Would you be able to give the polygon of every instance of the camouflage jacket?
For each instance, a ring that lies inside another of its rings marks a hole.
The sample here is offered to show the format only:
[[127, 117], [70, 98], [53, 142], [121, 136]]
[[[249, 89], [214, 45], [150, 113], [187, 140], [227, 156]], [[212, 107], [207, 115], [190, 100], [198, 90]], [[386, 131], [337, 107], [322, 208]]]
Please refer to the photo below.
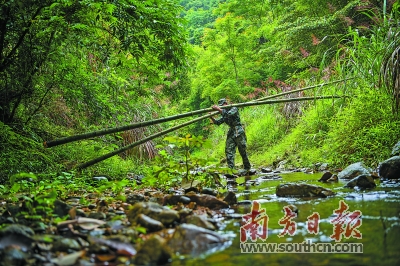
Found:
[[214, 123], [217, 125], [221, 125], [222, 123], [226, 123], [230, 128], [228, 132], [228, 137], [237, 137], [245, 133], [242, 125], [240, 119], [239, 112], [237, 107], [233, 107], [229, 109], [222, 109], [222, 117], [218, 119], [215, 119]]

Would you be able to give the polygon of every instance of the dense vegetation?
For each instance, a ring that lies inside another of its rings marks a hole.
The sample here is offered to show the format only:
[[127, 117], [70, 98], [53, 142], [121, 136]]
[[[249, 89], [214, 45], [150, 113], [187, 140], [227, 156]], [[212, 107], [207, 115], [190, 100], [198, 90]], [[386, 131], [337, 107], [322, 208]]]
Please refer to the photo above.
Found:
[[[348, 98], [260, 106], [241, 109], [241, 115], [246, 127], [251, 162], [257, 167], [273, 165], [285, 159], [288, 165], [310, 167], [323, 161], [335, 168], [361, 160], [374, 167], [389, 156], [393, 145], [400, 139], [398, 110], [399, 94], [400, 5], [398, 1], [252, 0], [202, 0], [95, 1], [49, 0], [15, 1], [3, 0], [0, 11], [0, 169], [0, 190], [4, 193], [31, 188], [30, 181], [38, 176], [42, 180], [60, 180], [53, 185], [64, 186], [70, 191], [80, 188], [79, 181], [90, 185], [92, 175], [105, 175], [121, 181], [129, 174], [145, 174], [144, 185], [168, 187], [181, 180], [177, 173], [187, 173], [197, 165], [224, 166], [218, 162], [224, 157], [225, 128], [212, 126], [205, 120], [181, 129], [167, 139], [157, 138], [81, 171], [76, 170], [77, 165], [179, 123], [175, 121], [67, 144], [47, 149], [43, 147], [42, 142], [66, 136], [143, 121], [209, 107], [223, 96], [234, 102], [243, 102], [293, 89], [340, 79], [347, 81], [289, 96], [340, 95]], [[14, 187], [22, 179], [24, 186]], [[113, 188], [127, 184], [115, 183]], [[203, 182], [211, 181], [204, 175]], [[207, 140], [192, 136], [204, 136]]]

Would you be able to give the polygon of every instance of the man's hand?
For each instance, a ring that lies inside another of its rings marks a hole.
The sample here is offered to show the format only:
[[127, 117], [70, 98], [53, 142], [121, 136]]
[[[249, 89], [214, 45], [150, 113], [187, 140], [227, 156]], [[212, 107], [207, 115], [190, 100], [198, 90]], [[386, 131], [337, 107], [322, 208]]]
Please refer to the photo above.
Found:
[[212, 108], [213, 109], [220, 112], [221, 113], [222, 113], [222, 109], [218, 106], [217, 105], [213, 105]]

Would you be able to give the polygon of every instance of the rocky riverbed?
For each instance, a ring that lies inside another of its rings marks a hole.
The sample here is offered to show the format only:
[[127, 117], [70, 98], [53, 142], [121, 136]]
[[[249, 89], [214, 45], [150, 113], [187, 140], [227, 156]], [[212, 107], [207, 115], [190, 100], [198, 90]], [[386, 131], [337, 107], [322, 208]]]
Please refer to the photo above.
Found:
[[[179, 188], [165, 192], [153, 189], [135, 190], [128, 187], [124, 190], [125, 200], [109, 200], [113, 195], [101, 195], [94, 193], [87, 193], [83, 195], [72, 195], [67, 198], [55, 200], [51, 210], [44, 211], [42, 217], [34, 217], [23, 214], [28, 212], [32, 199], [20, 194], [18, 204], [2, 200], [0, 204], [0, 265], [160, 265], [167, 264], [178, 265], [189, 262], [200, 265], [209, 261], [214, 264], [223, 263], [219, 260], [225, 257], [225, 265], [236, 262], [244, 263], [238, 257], [243, 250], [239, 249], [239, 235], [244, 223], [244, 216], [253, 213], [255, 201], [259, 202], [269, 215], [268, 240], [279, 242], [303, 242], [307, 237], [306, 218], [313, 213], [318, 213], [320, 218], [321, 232], [311, 238], [317, 242], [329, 242], [332, 215], [340, 206], [340, 200], [347, 202], [349, 209], [361, 211], [364, 220], [360, 232], [371, 232], [371, 226], [386, 230], [379, 238], [395, 235], [399, 236], [399, 219], [400, 207], [399, 183], [397, 179], [380, 179], [379, 175], [361, 163], [357, 163], [337, 172], [319, 168], [316, 172], [310, 169], [273, 169], [263, 168], [255, 169], [243, 176], [221, 175], [222, 188], [218, 190], [207, 188]], [[275, 238], [282, 233], [281, 219], [287, 206], [296, 214], [295, 220], [297, 233], [280, 238]], [[259, 256], [248, 257], [246, 265], [262, 262]], [[393, 250], [389, 248], [389, 255], [385, 257], [390, 263], [398, 258], [393, 255]], [[374, 202], [373, 209], [365, 208], [364, 202]], [[292, 263], [299, 259], [292, 255]], [[272, 260], [279, 264], [279, 256]], [[372, 257], [382, 257], [373, 252]], [[390, 202], [386, 208], [383, 202]], [[310, 259], [311, 263], [315, 264], [315, 259]], [[381, 213], [388, 209], [390, 213]], [[367, 251], [372, 252], [368, 246]], [[367, 237], [368, 241], [374, 241]]]

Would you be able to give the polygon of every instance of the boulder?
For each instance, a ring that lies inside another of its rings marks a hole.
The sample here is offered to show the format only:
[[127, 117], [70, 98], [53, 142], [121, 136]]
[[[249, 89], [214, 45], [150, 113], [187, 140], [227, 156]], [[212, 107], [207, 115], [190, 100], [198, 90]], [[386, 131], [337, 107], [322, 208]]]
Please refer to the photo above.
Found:
[[373, 171], [362, 162], [358, 162], [350, 165], [338, 173], [338, 178], [341, 179], [352, 179], [360, 175], [370, 175], [372, 172]]
[[396, 179], [400, 178], [400, 156], [394, 156], [384, 161], [379, 164], [378, 169], [378, 173], [381, 178], [388, 179]]
[[218, 233], [195, 225], [183, 223], [177, 227], [171, 238], [169, 239], [167, 244], [172, 251], [176, 254], [183, 255], [187, 255], [191, 257], [195, 257], [203, 254], [209, 251], [224, 247], [227, 243], [231, 242], [227, 238]]
[[319, 186], [302, 183], [287, 183], [285, 184], [281, 184], [277, 186], [276, 191], [276, 195], [280, 197], [322, 197], [324, 198], [336, 194], [332, 191]]
[[344, 187], [348, 188], [352, 188], [357, 187], [361, 189], [375, 188], [376, 186], [376, 185], [372, 176], [370, 175], [360, 175], [356, 177], [348, 182]]

